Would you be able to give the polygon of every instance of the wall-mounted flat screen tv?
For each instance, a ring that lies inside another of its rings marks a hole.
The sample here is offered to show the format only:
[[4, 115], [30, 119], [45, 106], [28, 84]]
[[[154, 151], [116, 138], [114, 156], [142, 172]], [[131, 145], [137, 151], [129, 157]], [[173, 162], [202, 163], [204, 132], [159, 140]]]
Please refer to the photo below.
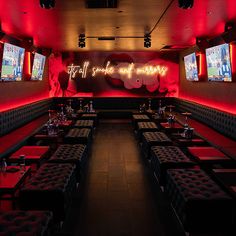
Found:
[[231, 82], [232, 80], [231, 66], [230, 59], [229, 44], [223, 44], [221, 45], [220, 45], [209, 48], [206, 49], [207, 70], [208, 76], [208, 81], [224, 81]]
[[45, 56], [38, 53], [35, 53], [34, 55], [34, 59], [33, 64], [31, 80], [41, 80], [43, 79], [44, 67], [46, 58]]
[[192, 53], [184, 57], [184, 63], [185, 67], [186, 79], [190, 81], [197, 81], [199, 80], [198, 73], [197, 63], [196, 58], [196, 54], [194, 53]]
[[8, 43], [4, 43], [3, 56], [2, 60], [1, 79], [3, 81], [21, 81], [22, 79], [22, 73], [23, 69], [24, 57], [25, 49]]

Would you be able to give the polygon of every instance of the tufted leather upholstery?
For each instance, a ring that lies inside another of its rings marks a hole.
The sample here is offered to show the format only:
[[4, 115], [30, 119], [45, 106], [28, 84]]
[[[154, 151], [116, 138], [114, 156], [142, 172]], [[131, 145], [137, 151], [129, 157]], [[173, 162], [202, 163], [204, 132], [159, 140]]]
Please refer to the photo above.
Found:
[[156, 129], [157, 130], [158, 129], [156, 124], [153, 122], [138, 122], [138, 128], [139, 130], [143, 129], [141, 130], [152, 129]]
[[72, 194], [76, 188], [75, 165], [73, 164], [68, 164], [48, 163], [41, 166], [34, 176], [30, 179], [20, 191], [20, 202], [23, 209], [32, 210], [48, 210], [53, 211], [56, 220], [62, 220], [65, 215], [65, 211], [70, 201]]
[[234, 139], [236, 139], [236, 115], [235, 115], [228, 113], [212, 108], [196, 103], [179, 99], [175, 98], [177, 99], [174, 99], [174, 104], [179, 111], [186, 112], [190, 112], [192, 113], [192, 117], [204, 123], [218, 131]]
[[162, 143], [160, 144], [167, 143], [171, 143], [171, 141], [167, 136], [165, 133], [161, 132], [144, 132], [143, 135], [143, 140], [144, 140], [149, 143]]
[[59, 162], [63, 163], [72, 162], [72, 163], [83, 162], [86, 157], [86, 145], [82, 144], [78, 144], [74, 145], [64, 144], [66, 145], [61, 145], [52, 156], [49, 161], [53, 161], [58, 160], [56, 161], [57, 163]]
[[167, 171], [167, 182], [165, 188], [165, 190], [177, 214], [182, 222], [184, 226], [187, 231], [198, 230], [209, 230], [213, 231], [226, 228], [231, 226], [233, 210], [233, 203], [231, 198], [202, 170], [198, 169], [172, 169]]
[[83, 113], [82, 118], [87, 118], [96, 119], [97, 118], [97, 114], [95, 113], [90, 113], [88, 114], [84, 114]]
[[74, 125], [75, 127], [84, 128], [91, 128], [91, 130], [94, 126], [94, 121], [92, 120], [77, 120], [75, 124]]
[[141, 114], [136, 114], [132, 115], [132, 118], [135, 120], [150, 120], [150, 119], [147, 115]]
[[31, 103], [20, 107], [18, 108], [12, 109], [2, 112], [0, 112], [0, 136], [10, 132], [11, 131], [21, 126], [47, 112], [52, 102], [51, 98], [46, 100], [44, 100], [37, 102]]
[[52, 213], [48, 211], [10, 211], [8, 212], [1, 212], [0, 215], [0, 235], [3, 236], [8, 236], [12, 235], [17, 236], [37, 236], [50, 235], [47, 232], [50, 222], [52, 219]]
[[174, 168], [176, 168], [193, 167], [195, 163], [188, 158], [178, 147], [172, 146], [152, 146], [151, 149], [151, 166], [153, 169], [161, 185], [165, 183], [166, 173], [167, 169]]
[[142, 150], [146, 158], [150, 159], [150, 150], [151, 146], [158, 145], [162, 145], [160, 146], [167, 145], [171, 145], [172, 143], [172, 141], [168, 138], [166, 134], [162, 132], [144, 132], [142, 138]]
[[73, 128], [71, 129], [70, 129], [66, 136], [64, 138], [65, 143], [76, 143], [87, 144], [91, 142], [92, 138], [92, 132], [90, 128]]
[[96, 126], [98, 122], [98, 115], [95, 113], [91, 113], [87, 114], [81, 114], [83, 115], [79, 118], [82, 120], [93, 120], [94, 121], [94, 125]]
[[137, 123], [139, 122], [150, 121], [150, 119], [147, 115], [143, 114], [133, 114], [132, 117], [132, 122], [135, 130], [136, 128], [137, 130]]
[[158, 129], [157, 125], [153, 122], [149, 122], [151, 121], [147, 122], [138, 122], [137, 125], [137, 136], [140, 141], [141, 141], [142, 137], [142, 133], [145, 132], [153, 132], [158, 131]]
[[61, 145], [52, 156], [49, 161], [51, 163], [72, 163], [76, 164], [76, 173], [78, 181], [79, 181], [79, 178], [81, 169], [85, 163], [88, 154], [86, 145], [82, 144], [71, 145], [67, 144], [68, 145]]

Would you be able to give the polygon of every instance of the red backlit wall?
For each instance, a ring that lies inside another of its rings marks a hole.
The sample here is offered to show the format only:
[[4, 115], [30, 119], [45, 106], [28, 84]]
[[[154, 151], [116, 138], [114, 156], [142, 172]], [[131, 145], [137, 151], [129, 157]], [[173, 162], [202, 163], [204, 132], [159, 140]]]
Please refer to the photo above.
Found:
[[[32, 66], [32, 56], [30, 60], [30, 57], [28, 53], [26, 53], [23, 71], [23, 81], [11, 82], [0, 82], [0, 111], [2, 111], [17, 107], [33, 102], [48, 98], [49, 97], [49, 93], [48, 72], [48, 63], [46, 59], [46, 64], [44, 73], [44, 77], [42, 81], [29, 81], [30, 77], [30, 73], [29, 66]], [[0, 56], [2, 59], [2, 54], [3, 44], [0, 44]], [[1, 68], [1, 62], [0, 64], [0, 70]]]
[[[50, 96], [54, 96], [58, 97], [65, 96], [82, 96], [105, 97], [118, 97], [122, 96], [126, 97], [151, 96], [176, 96], [178, 93], [178, 74], [179, 69], [178, 62], [173, 56], [163, 58], [163, 55], [161, 55], [156, 52], [79, 52], [75, 53], [53, 53], [49, 59], [49, 72]], [[120, 73], [116, 73], [105, 75], [102, 73], [98, 73], [94, 78], [92, 75], [93, 68], [96, 67], [105, 68], [108, 60], [115, 69], [124, 64], [129, 65], [133, 63], [138, 67], [147, 66], [155, 66], [159, 65], [167, 68], [167, 72], [164, 76], [158, 75], [148, 76], [150, 75], [136, 75], [134, 72], [129, 79], [122, 77]], [[89, 68], [87, 71], [86, 78], [83, 78], [81, 74], [79, 74], [73, 79], [68, 79], [66, 66], [73, 64], [82, 66], [85, 61], [90, 61]]]
[[185, 75], [184, 61], [183, 57], [193, 52], [197, 52], [197, 48], [192, 48], [185, 51], [180, 54], [180, 58], [179, 62], [180, 68], [180, 73], [179, 96], [180, 98], [196, 102], [205, 105], [224, 111], [231, 113], [236, 114], [236, 75], [235, 77], [236, 72], [235, 63], [236, 53], [235, 46], [231, 44], [231, 60], [232, 58], [231, 64], [232, 68], [233, 82], [208, 82], [207, 76], [205, 55], [203, 51], [202, 57], [199, 64], [201, 75], [200, 81], [196, 82], [191, 82], [186, 80]]
[[17, 107], [23, 105], [33, 102], [48, 98], [48, 84], [46, 80], [46, 78], [44, 81], [40, 82], [32, 82], [28, 81], [16, 82], [10, 82], [0, 83], [0, 111], [2, 111]]

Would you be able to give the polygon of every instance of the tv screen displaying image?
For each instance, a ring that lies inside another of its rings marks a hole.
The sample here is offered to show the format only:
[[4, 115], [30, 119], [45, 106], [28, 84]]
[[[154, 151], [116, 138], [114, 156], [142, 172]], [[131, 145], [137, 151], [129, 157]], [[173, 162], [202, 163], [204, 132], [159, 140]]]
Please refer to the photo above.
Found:
[[42, 80], [43, 78], [44, 68], [46, 57], [40, 54], [36, 53], [35, 52], [34, 58], [32, 71], [31, 80]]
[[232, 80], [232, 75], [231, 71], [230, 58], [229, 45], [227, 44], [224, 44], [209, 48], [206, 49], [207, 71], [208, 75], [208, 81], [224, 81], [231, 82]]
[[2, 81], [21, 81], [22, 79], [22, 72], [23, 68], [24, 58], [25, 49], [8, 43], [4, 43], [3, 56], [2, 60], [2, 64], [1, 77]]
[[184, 57], [184, 63], [185, 67], [186, 79], [190, 81], [197, 81], [199, 80], [198, 73], [196, 57], [196, 55], [197, 54], [193, 53], [191, 54], [190, 54]]

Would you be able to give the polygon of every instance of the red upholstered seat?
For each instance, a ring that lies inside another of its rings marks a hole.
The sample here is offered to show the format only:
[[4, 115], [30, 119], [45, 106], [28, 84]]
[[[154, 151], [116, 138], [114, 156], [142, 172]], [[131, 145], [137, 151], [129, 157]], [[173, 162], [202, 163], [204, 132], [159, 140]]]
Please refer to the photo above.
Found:
[[23, 147], [19, 149], [14, 153], [10, 156], [10, 159], [19, 159], [20, 155], [25, 155], [25, 158], [28, 159], [40, 159], [44, 157], [47, 153], [49, 150], [49, 146], [23, 146]]
[[199, 157], [205, 157], [203, 156], [210, 157], [226, 157], [226, 155], [217, 149], [213, 147], [189, 147], [188, 149], [190, 153], [194, 156]]
[[47, 121], [48, 117], [47, 115], [44, 115], [21, 127], [1, 137], [0, 138], [0, 144], [1, 142], [0, 149], [0, 156], [2, 155], [6, 155], [13, 151], [20, 146], [21, 146], [24, 141], [33, 134], [33, 132], [40, 127]]
[[208, 162], [215, 163], [223, 162], [228, 161], [226, 162], [233, 160], [227, 156], [223, 153], [217, 149], [213, 147], [188, 147], [188, 149], [191, 155], [197, 160], [203, 163], [205, 162], [206, 163]]

